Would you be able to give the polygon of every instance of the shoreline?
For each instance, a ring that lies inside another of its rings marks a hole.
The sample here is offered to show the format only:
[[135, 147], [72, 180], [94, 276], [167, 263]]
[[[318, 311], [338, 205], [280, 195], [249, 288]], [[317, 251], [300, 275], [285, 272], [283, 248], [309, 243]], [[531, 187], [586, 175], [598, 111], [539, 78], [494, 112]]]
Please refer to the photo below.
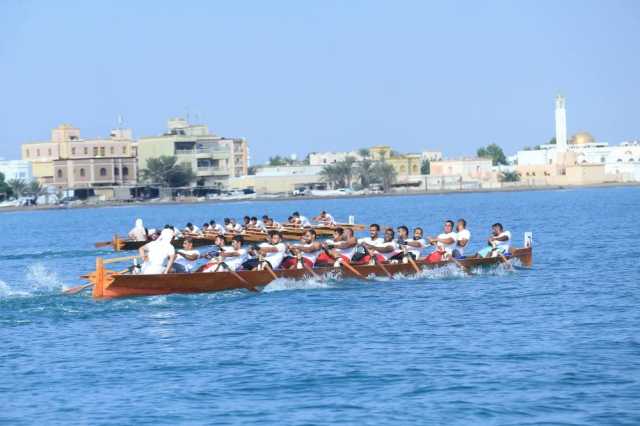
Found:
[[96, 204], [84, 204], [69, 206], [52, 205], [7, 207], [0, 208], [0, 213], [28, 211], [36, 211], [82, 209], [112, 207], [142, 207], [160, 205], [179, 205], [231, 203], [238, 202], [268, 202], [318, 200], [350, 199], [382, 197], [418, 196], [441, 195], [447, 195], [479, 193], [520, 192], [573, 189], [592, 188], [633, 187], [640, 187], [640, 182], [630, 182], [628, 183], [605, 183], [581, 185], [566, 185], [534, 186], [503, 188], [494, 188], [458, 190], [424, 191], [415, 191], [369, 194], [330, 196], [294, 196], [290, 195], [273, 197], [258, 196], [253, 199], [219, 200], [206, 200], [202, 201], [188, 200], [176, 200], [152, 202], [148, 201], [112, 201]]

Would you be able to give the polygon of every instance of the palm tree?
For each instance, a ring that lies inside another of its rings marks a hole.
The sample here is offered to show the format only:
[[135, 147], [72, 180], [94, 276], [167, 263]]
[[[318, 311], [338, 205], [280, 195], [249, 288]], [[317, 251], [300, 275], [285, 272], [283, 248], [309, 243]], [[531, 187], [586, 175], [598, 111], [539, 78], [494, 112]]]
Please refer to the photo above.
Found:
[[41, 183], [34, 179], [35, 180], [30, 181], [26, 190], [26, 193], [37, 198], [38, 197], [46, 192], [44, 187]]
[[377, 181], [381, 183], [385, 192], [389, 191], [392, 185], [396, 181], [397, 173], [393, 166], [385, 161], [380, 161], [375, 164], [372, 168], [372, 174]]
[[187, 186], [196, 179], [196, 175], [192, 170], [190, 165], [186, 163], [177, 164], [177, 157], [173, 156], [162, 156], [155, 158], [151, 158], [147, 160], [147, 168], [141, 171], [143, 179], [150, 183], [171, 187], [178, 187]]
[[8, 185], [11, 189], [13, 193], [16, 197], [20, 197], [26, 192], [27, 188], [27, 184], [25, 180], [21, 179], [17, 178], [19, 179], [12, 179], [7, 182]]
[[363, 188], [367, 188], [372, 181], [373, 177], [372, 170], [374, 163], [367, 155], [359, 162], [356, 168], [355, 173], [358, 177]]
[[326, 182], [330, 188], [334, 188], [336, 185], [340, 185], [342, 177], [342, 173], [341, 172], [336, 164], [330, 164], [324, 166], [320, 173], [321, 179]]

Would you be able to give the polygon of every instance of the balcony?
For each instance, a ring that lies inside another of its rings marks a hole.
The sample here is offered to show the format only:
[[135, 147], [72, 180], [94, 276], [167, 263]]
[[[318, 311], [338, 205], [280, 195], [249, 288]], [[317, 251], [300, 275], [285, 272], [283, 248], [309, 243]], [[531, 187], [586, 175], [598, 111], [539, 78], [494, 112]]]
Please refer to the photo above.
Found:
[[177, 149], [174, 151], [176, 156], [185, 156], [199, 158], [226, 159], [229, 158], [230, 154], [228, 150], [224, 149], [198, 148], [196, 149]]
[[230, 173], [229, 169], [225, 168], [217, 167], [213, 167], [201, 166], [196, 168], [196, 174], [198, 177], [209, 176], [228, 176]]

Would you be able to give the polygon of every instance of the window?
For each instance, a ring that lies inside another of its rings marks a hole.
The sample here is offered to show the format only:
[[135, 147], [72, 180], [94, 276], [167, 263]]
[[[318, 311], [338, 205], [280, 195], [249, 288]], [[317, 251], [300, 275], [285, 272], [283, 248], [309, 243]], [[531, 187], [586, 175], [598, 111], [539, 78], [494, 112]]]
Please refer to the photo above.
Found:
[[126, 154], [127, 152], [127, 148], [128, 147], [124, 146], [122, 148], [122, 154]]
[[122, 175], [124, 176], [128, 176], [129, 172], [128, 167], [124, 166], [122, 169]]
[[52, 155], [52, 151], [49, 147], [48, 152], [48, 156], [51, 156]]
[[417, 165], [413, 165], [412, 167], [413, 173], [417, 173], [418, 171], [418, 167]]
[[84, 155], [88, 155], [88, 148], [86, 147], [84, 147], [83, 151]]
[[113, 156], [114, 152], [114, 147], [110, 147], [110, 154], [112, 154]]
[[58, 178], [62, 178], [63, 177], [63, 173], [61, 169], [58, 169], [57, 172], [57, 176]]
[[85, 169], [83, 168], [82, 167], [79, 171], [79, 173], [81, 177], [85, 177]]
[[93, 156], [96, 157], [98, 156], [98, 147], [93, 147]]
[[400, 173], [406, 173], [406, 167], [403, 165], [401, 165], [400, 168]]
[[40, 154], [40, 149], [37, 149], [36, 152], [36, 156], [38, 156], [39, 158]]
[[107, 175], [107, 173], [106, 168], [101, 168], [99, 174], [100, 172], [100, 176], [104, 176], [103, 177]]
[[29, 157], [30, 156], [30, 152], [28, 148], [26, 151], [26, 157]]
[[114, 174], [115, 176], [119, 176], [119, 169], [120, 168], [116, 167], [114, 169]]
[[71, 151], [72, 151], [72, 155], [75, 155], [76, 153], [76, 149], [74, 146]]
[[100, 156], [105, 156], [105, 147], [100, 147]]

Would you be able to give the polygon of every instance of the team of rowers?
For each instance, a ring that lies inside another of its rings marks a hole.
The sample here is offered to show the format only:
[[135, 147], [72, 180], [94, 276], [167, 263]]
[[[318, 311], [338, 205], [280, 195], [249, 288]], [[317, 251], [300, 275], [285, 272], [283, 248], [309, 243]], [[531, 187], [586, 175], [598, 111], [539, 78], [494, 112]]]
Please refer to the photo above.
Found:
[[[212, 234], [227, 235], [236, 235], [248, 232], [262, 232], [266, 233], [270, 230], [282, 231], [288, 229], [302, 229], [313, 226], [309, 219], [298, 212], [294, 212], [288, 218], [286, 222], [281, 223], [276, 221], [267, 215], [263, 215], [261, 220], [255, 216], [244, 216], [242, 223], [238, 223], [235, 218], [225, 218], [222, 224], [218, 223], [213, 219], [199, 227], [190, 222], [188, 222], [183, 230], [178, 230], [171, 226], [170, 227], [174, 232], [176, 238], [189, 237], [201, 237]], [[142, 241], [155, 240], [159, 237], [161, 230], [157, 229], [149, 229], [144, 226], [142, 219], [137, 219], [135, 226], [128, 234], [129, 239], [135, 241]], [[312, 219], [316, 226], [327, 226], [329, 227], [337, 225], [333, 216], [325, 211], [321, 211], [320, 214]]]
[[[268, 242], [244, 247], [244, 238], [236, 228], [217, 231], [215, 220], [208, 223], [217, 233], [213, 240], [213, 249], [203, 253], [195, 249], [191, 237], [199, 233], [190, 223], [180, 232], [184, 239], [182, 249], [176, 250], [171, 243], [178, 234], [174, 227], [167, 225], [157, 234], [157, 238], [141, 247], [139, 253], [144, 262], [136, 272], [146, 274], [205, 272], [252, 270], [267, 268], [274, 269], [310, 268], [326, 266], [377, 264], [420, 261], [432, 263], [465, 257], [465, 251], [471, 239], [471, 234], [464, 219], [454, 222], [450, 220], [445, 221], [442, 232], [436, 236], [425, 237], [422, 228], [416, 227], [410, 237], [408, 227], [403, 225], [394, 229], [389, 227], [381, 231], [379, 224], [370, 224], [368, 237], [358, 239], [350, 227], [335, 227], [331, 238], [323, 241], [319, 240], [315, 231], [308, 220], [296, 212], [287, 223], [306, 229], [298, 243], [284, 243], [279, 229], [268, 230]], [[500, 256], [508, 255], [512, 235], [499, 223], [494, 223], [487, 246], [473, 256], [477, 257]], [[262, 221], [249, 217], [242, 230], [271, 226], [274, 220], [265, 215]], [[329, 213], [322, 212], [313, 221], [329, 225], [335, 222]], [[234, 232], [230, 245], [226, 245], [224, 234]], [[131, 235], [142, 222], [139, 218]]]

